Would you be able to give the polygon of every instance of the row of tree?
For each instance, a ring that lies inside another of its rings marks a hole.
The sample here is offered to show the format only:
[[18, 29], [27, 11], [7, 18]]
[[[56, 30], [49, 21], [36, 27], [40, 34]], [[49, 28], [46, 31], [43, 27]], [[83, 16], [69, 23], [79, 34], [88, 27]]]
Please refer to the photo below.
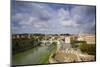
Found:
[[85, 41], [78, 41], [72, 38], [71, 39], [72, 48], [76, 48], [81, 50], [82, 52], [87, 53], [91, 55], [96, 55], [96, 44], [87, 44], [87, 42]]
[[15, 54], [26, 50], [34, 47], [40, 46], [41, 43], [38, 38], [29, 39], [25, 38], [27, 39], [12, 39], [12, 53]]
[[94, 44], [81, 44], [81, 46], [80, 44], [78, 48], [83, 52], [87, 53], [91, 55], [96, 55], [96, 45]]

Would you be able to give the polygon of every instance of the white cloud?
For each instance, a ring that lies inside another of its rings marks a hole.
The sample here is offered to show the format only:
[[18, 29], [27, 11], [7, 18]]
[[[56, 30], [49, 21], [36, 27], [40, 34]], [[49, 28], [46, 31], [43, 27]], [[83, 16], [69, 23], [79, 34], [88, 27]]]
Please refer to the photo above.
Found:
[[62, 9], [64, 8], [60, 8], [58, 11], [58, 18], [62, 20], [69, 19], [70, 17], [70, 12], [67, 10]]
[[79, 24], [75, 23], [76, 22], [72, 20], [68, 20], [66, 21], [62, 21], [62, 25], [66, 27], [77, 27], [78, 25]]

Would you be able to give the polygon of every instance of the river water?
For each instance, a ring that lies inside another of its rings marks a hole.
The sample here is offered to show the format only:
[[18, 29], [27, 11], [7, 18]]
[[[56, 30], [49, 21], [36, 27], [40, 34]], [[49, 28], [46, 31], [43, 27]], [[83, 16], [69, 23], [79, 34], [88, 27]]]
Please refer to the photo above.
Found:
[[[48, 60], [49, 60], [49, 55], [50, 55], [50, 53], [52, 52], [51, 50], [51, 48], [49, 48], [48, 46], [36, 47], [36, 48], [33, 48], [28, 50], [17, 54], [12, 56], [12, 63], [13, 65], [27, 65], [27, 64], [44, 64], [44, 63], [48, 63]], [[52, 50], [54, 50], [53, 52], [56, 51], [53, 49]], [[53, 47], [52, 47], [53, 48]]]

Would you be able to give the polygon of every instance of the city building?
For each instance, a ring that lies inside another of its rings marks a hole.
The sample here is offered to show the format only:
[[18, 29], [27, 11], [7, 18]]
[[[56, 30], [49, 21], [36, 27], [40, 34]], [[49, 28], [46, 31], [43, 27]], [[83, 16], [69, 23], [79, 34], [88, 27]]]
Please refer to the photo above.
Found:
[[88, 45], [89, 44], [95, 44], [95, 42], [96, 38], [94, 34], [79, 34], [78, 38], [76, 39], [79, 41], [86, 41]]
[[68, 36], [66, 37], [65, 38], [65, 43], [70, 43], [70, 38], [72, 37]]

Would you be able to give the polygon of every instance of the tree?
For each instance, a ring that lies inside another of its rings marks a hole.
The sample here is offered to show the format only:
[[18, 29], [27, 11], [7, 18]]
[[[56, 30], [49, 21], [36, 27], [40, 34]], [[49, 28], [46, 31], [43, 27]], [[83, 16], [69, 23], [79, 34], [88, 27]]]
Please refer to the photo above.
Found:
[[94, 44], [83, 44], [79, 46], [79, 49], [81, 49], [81, 51], [87, 53], [91, 55], [96, 55], [96, 45]]

